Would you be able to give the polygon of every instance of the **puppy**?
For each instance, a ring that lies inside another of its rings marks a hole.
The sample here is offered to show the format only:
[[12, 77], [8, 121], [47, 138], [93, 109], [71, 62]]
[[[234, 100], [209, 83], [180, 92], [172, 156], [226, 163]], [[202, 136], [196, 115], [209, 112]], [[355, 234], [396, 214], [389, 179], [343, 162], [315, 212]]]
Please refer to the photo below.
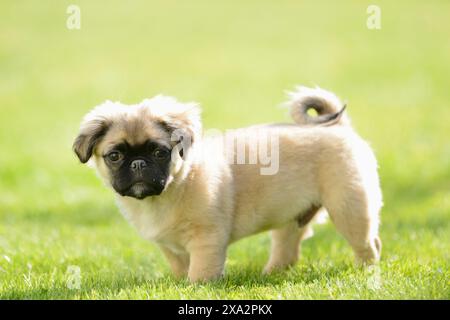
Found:
[[[157, 96], [135, 105], [127, 105], [109, 101], [95, 108], [85, 116], [72, 148], [82, 163], [90, 161], [107, 186], [113, 189], [122, 213], [144, 238], [156, 242], [163, 252], [176, 276], [187, 276], [193, 282], [216, 279], [223, 274], [228, 245], [244, 237], [271, 229], [272, 243], [270, 258], [264, 269], [266, 273], [293, 265], [298, 259], [299, 247], [319, 209], [325, 208], [337, 229], [351, 245], [358, 261], [365, 263], [376, 263], [380, 258], [381, 242], [378, 236], [379, 212], [382, 206], [382, 198], [377, 171], [377, 163], [371, 148], [353, 130], [344, 111], [345, 107], [334, 94], [318, 88], [312, 89], [301, 87], [290, 95], [289, 105], [294, 124], [268, 124], [230, 131], [226, 134], [203, 137], [199, 106], [194, 103], [181, 103], [171, 97]], [[271, 158], [276, 164], [270, 171], [260, 155], [269, 150]], [[309, 116], [309, 109], [314, 109], [318, 116]]]

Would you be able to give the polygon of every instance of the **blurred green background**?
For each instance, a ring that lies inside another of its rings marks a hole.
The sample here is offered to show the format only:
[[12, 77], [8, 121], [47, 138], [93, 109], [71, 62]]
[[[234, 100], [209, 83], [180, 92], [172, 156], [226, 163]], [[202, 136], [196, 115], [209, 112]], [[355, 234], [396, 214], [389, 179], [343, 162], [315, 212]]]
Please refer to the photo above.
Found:
[[[258, 0], [217, 2], [202, 0], [189, 1], [7, 1], [0, 5], [0, 298], [7, 298], [401, 298], [450, 298], [449, 268], [450, 236], [450, 89], [450, 1], [280, 1]], [[285, 92], [298, 84], [317, 85], [335, 92], [348, 103], [348, 111], [358, 132], [371, 143], [379, 160], [385, 204], [382, 214], [383, 259], [376, 274], [353, 267], [351, 249], [329, 224], [316, 228], [316, 236], [304, 243], [301, 263], [286, 273], [265, 277], [258, 275], [268, 256], [269, 238], [264, 234], [241, 241], [230, 247], [226, 278], [214, 284], [194, 285], [173, 279], [167, 265], [154, 245], [142, 240], [116, 209], [112, 195], [88, 168], [79, 164], [70, 147], [82, 116], [93, 107], [107, 99], [135, 103], [159, 93], [173, 95], [184, 101], [196, 100], [203, 106], [204, 127], [222, 129], [272, 121], [290, 121], [286, 111], [278, 107], [285, 98]], [[81, 8], [81, 30], [66, 29], [67, 8], [72, 3]], [[366, 7], [376, 3], [381, 9], [381, 30], [368, 30]], [[67, 267], [79, 265], [82, 277], [80, 289], [67, 289]], [[379, 277], [382, 283], [375, 288], [367, 283], [374, 277]]]

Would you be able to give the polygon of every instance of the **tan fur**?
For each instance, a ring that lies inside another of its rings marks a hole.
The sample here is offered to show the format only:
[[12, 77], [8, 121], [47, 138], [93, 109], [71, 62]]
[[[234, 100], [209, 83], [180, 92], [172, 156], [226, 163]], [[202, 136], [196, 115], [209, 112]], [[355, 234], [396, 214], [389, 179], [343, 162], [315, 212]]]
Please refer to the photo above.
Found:
[[[253, 127], [279, 136], [279, 172], [273, 175], [260, 175], [258, 164], [227, 164], [223, 137], [201, 138], [201, 127], [198, 108], [193, 104], [182, 104], [171, 98], [157, 97], [133, 106], [124, 106], [118, 103], [110, 103], [109, 107], [94, 109], [84, 120], [80, 134], [85, 134], [86, 128], [92, 129], [92, 119], [106, 121], [109, 128], [103, 137], [96, 143], [92, 157], [93, 162], [102, 179], [109, 185], [109, 174], [102, 156], [111, 144], [124, 140], [131, 144], [150, 137], [173, 143], [161, 126], [161, 121], [171, 126], [189, 131], [194, 136], [194, 142], [185, 159], [173, 156], [169, 180], [162, 194], [141, 200], [116, 194], [120, 209], [129, 222], [137, 228], [144, 238], [158, 243], [168, 260], [175, 275], [180, 276], [188, 275], [191, 281], [211, 280], [223, 275], [227, 246], [231, 243], [249, 235], [272, 229], [272, 252], [265, 273], [292, 265], [297, 261], [300, 241], [305, 237], [315, 212], [322, 206], [327, 210], [337, 229], [348, 241], [360, 262], [371, 263], [378, 261], [382, 244], [378, 237], [379, 211], [382, 205], [376, 160], [370, 148], [352, 129], [347, 118], [332, 120], [337, 124], [330, 126], [272, 125]], [[324, 90], [312, 92], [336, 110], [340, 109], [339, 100], [322, 95]], [[294, 107], [311, 92], [301, 93], [302, 88], [292, 101]], [[304, 123], [299, 113], [293, 117]], [[78, 149], [84, 150], [80, 139]], [[304, 223], [299, 229], [299, 221]]]

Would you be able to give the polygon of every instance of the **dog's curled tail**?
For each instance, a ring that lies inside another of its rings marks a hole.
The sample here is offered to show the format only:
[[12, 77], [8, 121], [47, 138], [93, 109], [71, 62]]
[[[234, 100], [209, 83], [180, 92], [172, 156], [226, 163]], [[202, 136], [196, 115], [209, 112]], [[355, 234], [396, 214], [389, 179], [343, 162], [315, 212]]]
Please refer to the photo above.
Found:
[[[335, 94], [317, 87], [315, 88], [309, 88], [301, 86], [296, 88], [296, 90], [288, 93], [290, 98], [288, 102], [290, 109], [290, 113], [293, 119], [297, 124], [304, 125], [320, 125], [327, 126], [337, 124], [347, 125], [351, 123], [344, 112], [346, 107]], [[315, 116], [309, 115], [308, 112], [311, 109], [315, 110], [318, 114]]]

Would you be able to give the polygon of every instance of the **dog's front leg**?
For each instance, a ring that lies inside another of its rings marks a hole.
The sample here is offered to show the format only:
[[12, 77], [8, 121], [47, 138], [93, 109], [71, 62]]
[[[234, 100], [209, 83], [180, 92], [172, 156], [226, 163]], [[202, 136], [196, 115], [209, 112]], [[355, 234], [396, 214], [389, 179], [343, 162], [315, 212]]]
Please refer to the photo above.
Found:
[[188, 273], [188, 277], [191, 282], [208, 281], [220, 278], [223, 274], [226, 255], [227, 244], [222, 241], [213, 241], [209, 238], [205, 239], [200, 238], [191, 242], [188, 248], [190, 255], [190, 264]]
[[174, 252], [165, 246], [163, 245], [159, 245], [159, 246], [170, 265], [170, 266], [175, 277], [179, 278], [184, 277], [187, 275], [189, 266], [189, 256], [186, 252], [186, 254], [178, 254]]

